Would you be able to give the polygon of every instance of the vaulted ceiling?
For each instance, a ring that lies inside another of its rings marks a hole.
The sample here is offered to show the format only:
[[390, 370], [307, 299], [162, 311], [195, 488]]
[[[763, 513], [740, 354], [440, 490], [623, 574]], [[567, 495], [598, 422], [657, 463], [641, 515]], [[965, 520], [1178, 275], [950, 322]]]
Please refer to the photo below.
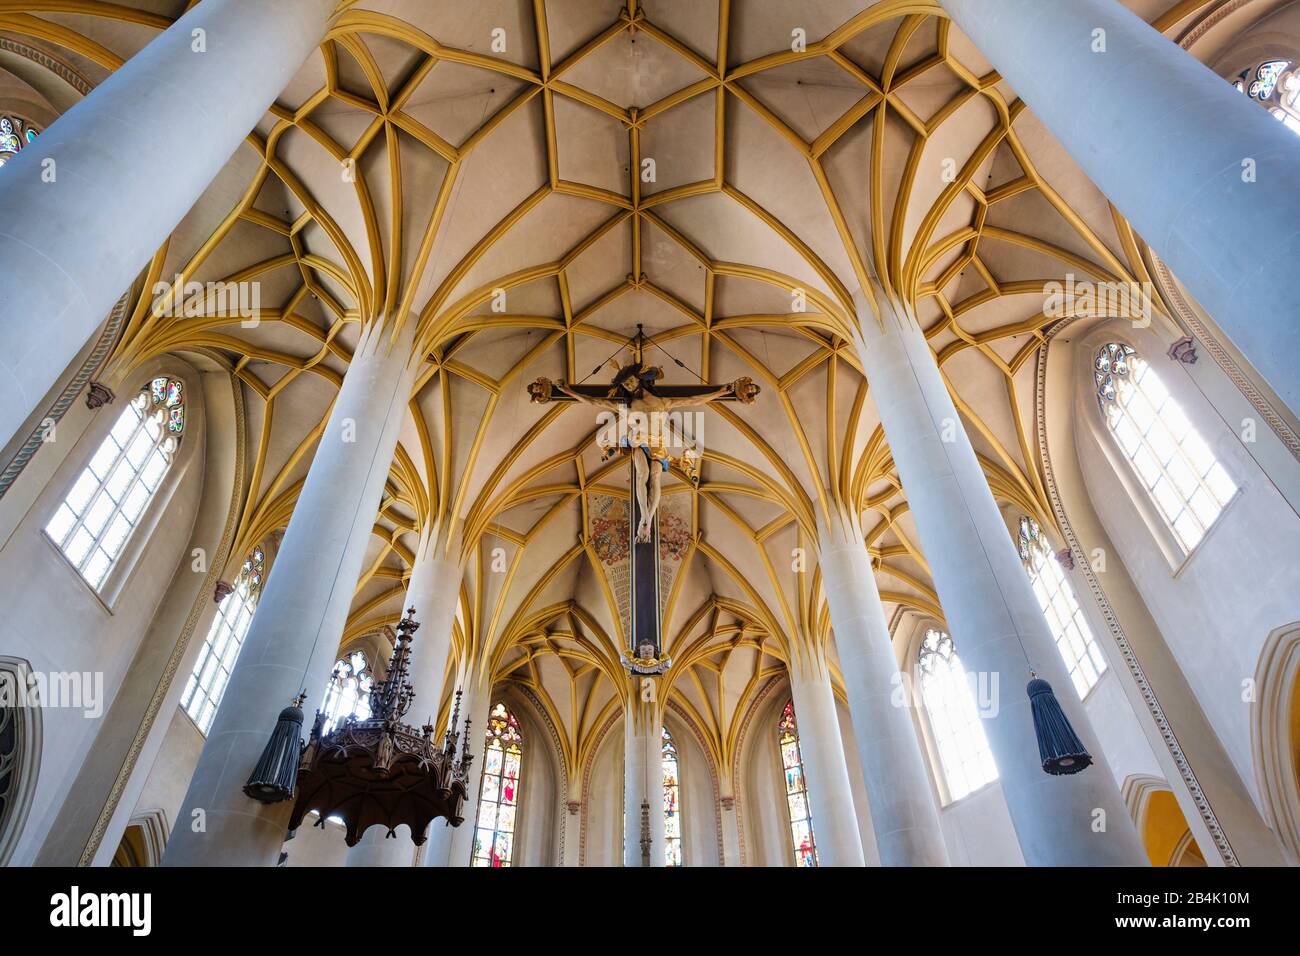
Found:
[[[626, 465], [601, 460], [589, 411], [530, 404], [525, 385], [539, 376], [579, 381], [601, 366], [639, 324], [657, 341], [669, 383], [751, 377], [764, 388], [756, 404], [708, 409], [699, 488], [675, 473], [665, 479], [665, 506], [688, 531], [668, 605], [671, 692], [724, 759], [746, 702], [791, 653], [829, 640], [812, 549], [800, 574], [795, 550], [814, 546], [817, 517], [845, 507], [860, 512], [887, 605], [940, 615], [926, 563], [847, 332], [857, 321], [851, 295], [873, 272], [916, 308], [999, 500], [1050, 525], [1033, 430], [1034, 361], [1044, 327], [1042, 285], [1066, 274], [1127, 281], [1144, 277], [1138, 241], [1089, 180], [933, 2], [922, 0], [479, 0], [346, 0], [331, 32], [148, 268], [145, 289], [160, 279], [260, 281], [263, 315], [256, 329], [199, 308], [186, 320], [164, 318], [142, 295], [111, 361], [120, 371], [156, 354], [202, 352], [230, 366], [243, 384], [247, 409], [248, 484], [236, 550], [242, 553], [286, 523], [361, 327], [387, 314], [417, 324], [424, 366], [405, 421], [346, 638], [396, 621], [418, 531], [428, 526], [462, 542], [469, 560], [456, 636], [457, 653], [489, 661], [496, 675], [528, 684], [551, 712], [576, 768], [597, 726], [620, 706], [622, 626], [591, 530], [608, 497], [627, 494]], [[46, 53], [95, 84], [188, 8], [172, 0], [2, 0], [0, 31]], [[1173, 36], [1215, 1], [1127, 0], [1129, 5]]]

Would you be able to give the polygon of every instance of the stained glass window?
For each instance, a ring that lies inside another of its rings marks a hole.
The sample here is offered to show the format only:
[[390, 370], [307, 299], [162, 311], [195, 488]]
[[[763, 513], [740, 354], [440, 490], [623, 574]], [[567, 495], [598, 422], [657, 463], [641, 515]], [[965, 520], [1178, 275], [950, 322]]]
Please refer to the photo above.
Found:
[[370, 694], [372, 676], [367, 658], [364, 652], [358, 650], [346, 655], [336, 663], [324, 700], [323, 710], [326, 715], [326, 730], [331, 729], [338, 723], [352, 716], [361, 721], [370, 716]]
[[680, 805], [680, 781], [677, 749], [666, 726], [662, 731], [662, 768], [665, 818], [666, 866], [683, 866], [683, 852]]
[[920, 649], [918, 659], [921, 694], [946, 785], [948, 802], [958, 800], [997, 778], [998, 774], [983, 728], [972, 683], [957, 654], [949, 635], [932, 627], [926, 634]]
[[486, 735], [486, 744], [472, 861], [472, 867], [508, 867], [512, 863], [523, 741], [517, 719], [501, 702], [491, 710]]
[[778, 725], [779, 742], [785, 782], [786, 798], [796, 863], [797, 867], [816, 867], [818, 863], [814, 831], [798, 737], [797, 725], [792, 701], [788, 701], [783, 710]]
[[261, 547], [255, 547], [245, 560], [233, 591], [223, 598], [181, 699], [181, 704], [203, 734], [207, 734], [248, 631], [265, 575], [265, 556]]
[[1121, 343], [1108, 343], [1095, 356], [1094, 373], [1100, 407], [1107, 424], [1147, 492], [1174, 533], [1185, 552], [1190, 552], [1200, 541], [1238, 489], [1152, 368], [1130, 347]]
[[17, 117], [6, 115], [0, 117], [0, 166], [2, 166], [33, 141], [40, 132], [38, 128]]
[[183, 385], [178, 381], [163, 376], [148, 384], [124, 410], [46, 526], [45, 532], [92, 587], [99, 590], [170, 466], [184, 432], [185, 420]]
[[1287, 59], [1269, 59], [1255, 67], [1244, 70], [1231, 82], [1234, 88], [1261, 104], [1275, 117], [1294, 131], [1300, 133], [1300, 78]]
[[1094, 686], [1106, 668], [1105, 659], [1093, 636], [1065, 572], [1051, 550], [1037, 523], [1032, 518], [1022, 517], [1019, 524], [1018, 547], [1021, 558], [1029, 574], [1031, 585], [1068, 669], [1076, 690], [1081, 698]]

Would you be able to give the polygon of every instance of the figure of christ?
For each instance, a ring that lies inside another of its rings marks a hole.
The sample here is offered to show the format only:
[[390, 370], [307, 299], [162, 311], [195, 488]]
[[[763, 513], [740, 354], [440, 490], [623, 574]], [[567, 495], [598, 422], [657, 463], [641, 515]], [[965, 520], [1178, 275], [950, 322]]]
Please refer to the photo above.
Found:
[[561, 383], [549, 383], [555, 388], [579, 402], [618, 413], [625, 412], [629, 433], [622, 439], [632, 450], [634, 469], [634, 489], [642, 517], [636, 532], [636, 541], [645, 543], [651, 540], [653, 521], [660, 502], [662, 473], [668, 471], [671, 459], [665, 439], [667, 413], [677, 409], [701, 405], [725, 396], [734, 396], [751, 403], [754, 396], [748, 392], [742, 395], [737, 389], [740, 380], [699, 395], [669, 398], [655, 394], [652, 383], [662, 375], [662, 370], [635, 363], [621, 368], [604, 399], [580, 393]]

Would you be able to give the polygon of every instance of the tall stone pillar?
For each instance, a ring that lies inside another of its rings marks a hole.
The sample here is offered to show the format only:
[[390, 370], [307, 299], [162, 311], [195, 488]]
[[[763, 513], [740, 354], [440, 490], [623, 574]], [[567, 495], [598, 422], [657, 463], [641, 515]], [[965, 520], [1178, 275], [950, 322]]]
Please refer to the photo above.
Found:
[[206, 189], [325, 34], [336, 0], [203, 0], [125, 64], [6, 165], [0, 184], [0, 275], [23, 278], [7, 284], [7, 306], [0, 318], [0, 447], [7, 443], [73, 360], [141, 270]]
[[[454, 549], [449, 551], [438, 535], [426, 534], [421, 536], [403, 605], [403, 615], [409, 607], [415, 609], [414, 618], [419, 624], [411, 651], [409, 678], [416, 695], [408, 716], [412, 724], [435, 723], [440, 702], [449, 654], [462, 574], [459, 558], [459, 541], [454, 542]], [[346, 856], [345, 865], [351, 867], [408, 867], [414, 864], [414, 849], [409, 828], [404, 825], [396, 829], [397, 837], [387, 840], [387, 831], [380, 827], [372, 827]], [[434, 821], [431, 827], [445, 828], [440, 821]], [[480, 724], [474, 732], [475, 738], [484, 728]]]
[[474, 758], [470, 766], [467, 781], [467, 795], [463, 810], [464, 820], [459, 827], [449, 827], [444, 820], [436, 820], [431, 823], [422, 863], [425, 867], [467, 867], [471, 864], [478, 811], [481, 779], [485, 749], [485, 734], [492, 703], [490, 678], [480, 679], [477, 665], [461, 668], [456, 687], [462, 690], [461, 713], [462, 729], [466, 716], [470, 721], [469, 738], [461, 741], [461, 746], [468, 747]]
[[[994, 498], [920, 326], [876, 288], [881, 314], [879, 321], [858, 293], [861, 359], [956, 648], [967, 670], [989, 677], [994, 707], [985, 715], [985, 729], [999, 772], [1001, 785], [1026, 863], [1030, 865], [1143, 865], [1146, 857], [1083, 707], [1075, 692]], [[1095, 761], [1093, 767], [1071, 776], [1050, 776], [1042, 770], [1026, 687], [1032, 670], [1052, 685], [1063, 710]]]
[[[1293, 265], [1300, 257], [1300, 193], [1291, 185], [1300, 162], [1300, 138], [1116, 0], [940, 0], [951, 17], [1198, 300], [1219, 327], [1294, 413], [1300, 414], [1300, 338], [1294, 331]], [[1133, 78], [1138, 75], [1155, 78], [1137, 92]]]
[[793, 702], [799, 730], [799, 748], [803, 763], [819, 866], [865, 866], [865, 856], [851, 791], [851, 786], [828, 668], [823, 660], [803, 660], [795, 663], [789, 670]]
[[912, 700], [903, 684], [870, 560], [856, 515], [836, 515], [828, 527], [819, 529], [821, 542], [818, 559], [870, 808], [881, 864], [885, 866], [947, 866], [948, 859], [931, 784], [909, 708]]
[[648, 807], [649, 839], [649, 867], [662, 867], [666, 865], [665, 819], [662, 760], [662, 711], [657, 700], [645, 702], [634, 694], [625, 711], [624, 765], [624, 867], [641, 867], [646, 865], [642, 849], [643, 829], [643, 804]]
[[194, 774], [165, 855], [165, 865], [275, 865], [285, 834], [289, 804], [264, 805], [249, 798], [241, 791], [282, 711], [301, 690], [309, 694], [303, 711], [310, 716], [320, 705], [330, 678], [419, 362], [412, 356], [413, 322], [394, 344], [389, 329], [374, 325], [363, 334], [341, 387]]

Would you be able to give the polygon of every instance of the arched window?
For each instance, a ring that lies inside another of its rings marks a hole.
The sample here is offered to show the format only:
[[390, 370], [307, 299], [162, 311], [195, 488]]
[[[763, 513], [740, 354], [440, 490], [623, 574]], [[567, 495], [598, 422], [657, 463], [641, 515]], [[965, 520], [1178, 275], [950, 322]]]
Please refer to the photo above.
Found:
[[1022, 517], [1019, 522], [1018, 551], [1030, 577], [1031, 585], [1067, 667], [1076, 690], [1081, 698], [1094, 686], [1106, 668], [1105, 659], [1093, 636], [1070, 583], [1064, 571], [1045, 540], [1037, 523], [1032, 518]]
[[244, 563], [234, 589], [223, 598], [181, 699], [181, 703], [204, 736], [208, 732], [249, 628], [265, 574], [265, 556], [261, 547], [255, 547]]
[[784, 772], [786, 795], [796, 866], [803, 867], [817, 867], [818, 861], [813, 825], [810, 810], [792, 699], [784, 706], [778, 726], [779, 742]]
[[1264, 106], [1276, 118], [1294, 131], [1300, 133], [1300, 76], [1287, 59], [1273, 58], [1242, 71], [1231, 83], [1240, 92]]
[[662, 730], [662, 769], [665, 819], [666, 866], [681, 866], [683, 862], [683, 851], [680, 808], [680, 780], [677, 750], [668, 730], [665, 726]]
[[972, 685], [948, 634], [931, 627], [922, 642], [918, 659], [921, 694], [946, 783], [948, 802], [958, 800], [997, 778], [997, 771], [981, 722]]
[[20, 151], [33, 141], [40, 132], [38, 128], [15, 116], [3, 115], [0, 119], [0, 166], [4, 165]]
[[1094, 374], [1098, 399], [1105, 420], [1123, 452], [1185, 552], [1190, 552], [1200, 541], [1238, 489], [1151, 367], [1129, 346], [1114, 341], [1101, 347], [1094, 360]]
[[349, 717], [364, 720], [370, 716], [370, 704], [369, 697], [372, 681], [372, 675], [365, 652], [358, 650], [340, 659], [336, 664], [323, 703], [327, 730]]
[[118, 417], [117, 421], [46, 526], [44, 531], [91, 586], [98, 591], [173, 461], [185, 428], [184, 390], [181, 382], [164, 376], [153, 379]]
[[509, 867], [512, 861], [523, 741], [517, 719], [501, 702], [491, 710], [486, 735], [487, 743], [482, 774], [472, 865], [478, 867]]

